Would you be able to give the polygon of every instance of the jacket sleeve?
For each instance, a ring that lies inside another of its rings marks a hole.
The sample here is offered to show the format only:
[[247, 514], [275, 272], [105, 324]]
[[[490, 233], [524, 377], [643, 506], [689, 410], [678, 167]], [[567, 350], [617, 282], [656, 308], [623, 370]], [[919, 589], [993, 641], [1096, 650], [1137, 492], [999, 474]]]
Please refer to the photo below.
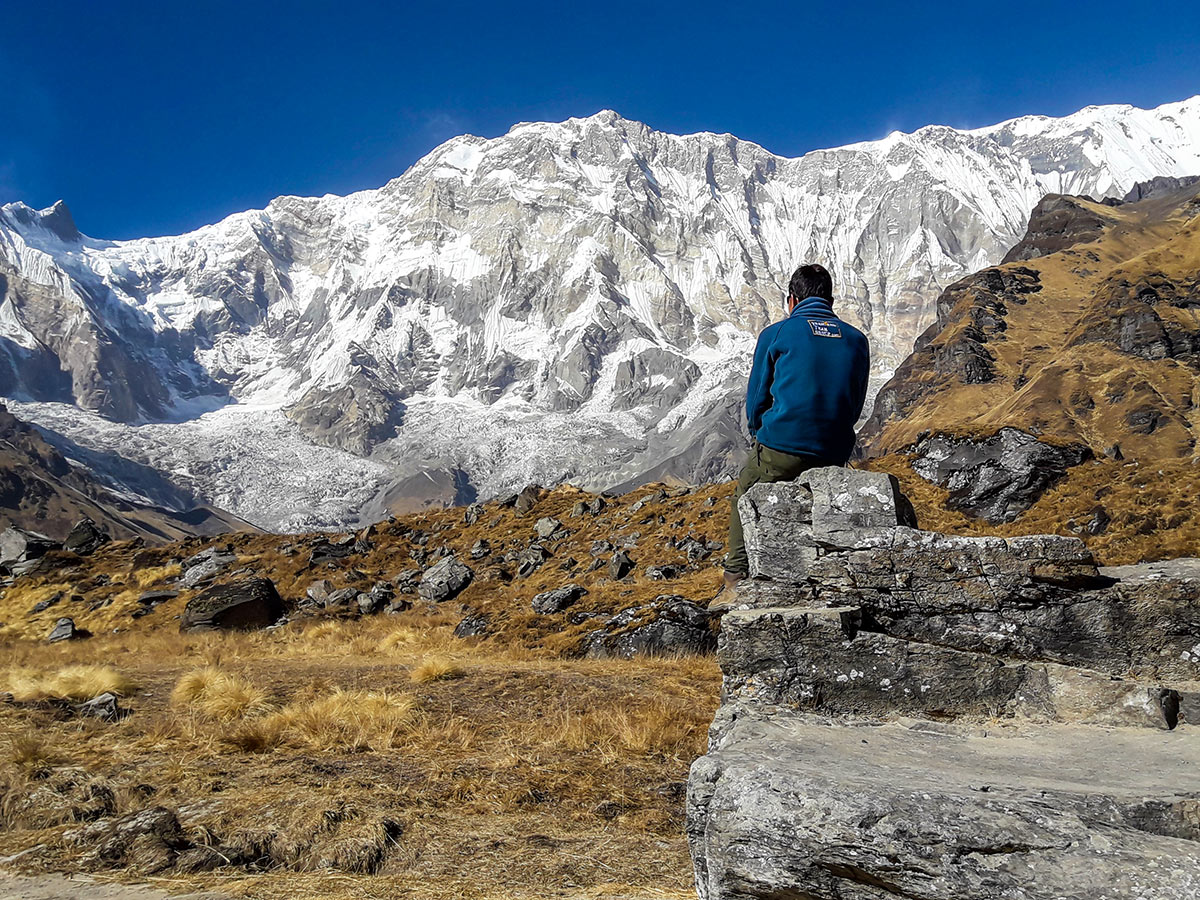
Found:
[[753, 363], [748, 383], [746, 401], [746, 411], [748, 427], [751, 437], [755, 436], [761, 425], [763, 414], [770, 408], [771, 402], [770, 389], [773, 377], [773, 362], [770, 351], [773, 340], [773, 334], [765, 330], [759, 337], [756, 347]]
[[856, 367], [853, 399], [855, 403], [853, 422], [857, 422], [862, 412], [869, 387], [870, 369], [870, 350], [868, 342], [864, 336]]

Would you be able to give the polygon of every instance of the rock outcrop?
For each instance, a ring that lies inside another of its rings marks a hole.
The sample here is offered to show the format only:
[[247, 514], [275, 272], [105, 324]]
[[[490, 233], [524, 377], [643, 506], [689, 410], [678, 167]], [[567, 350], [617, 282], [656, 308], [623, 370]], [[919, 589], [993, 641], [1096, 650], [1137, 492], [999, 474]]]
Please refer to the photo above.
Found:
[[739, 594], [740, 608], [724, 616], [718, 654], [723, 673], [722, 705], [712, 725], [709, 752], [692, 766], [687, 816], [698, 889], [702, 900], [733, 898], [1046, 898], [1200, 898], [1200, 559], [1103, 569], [1079, 539], [1044, 535], [1015, 538], [959, 537], [917, 530], [891, 475], [832, 468], [811, 470], [795, 482], [754, 486], [741, 501], [752, 577]]

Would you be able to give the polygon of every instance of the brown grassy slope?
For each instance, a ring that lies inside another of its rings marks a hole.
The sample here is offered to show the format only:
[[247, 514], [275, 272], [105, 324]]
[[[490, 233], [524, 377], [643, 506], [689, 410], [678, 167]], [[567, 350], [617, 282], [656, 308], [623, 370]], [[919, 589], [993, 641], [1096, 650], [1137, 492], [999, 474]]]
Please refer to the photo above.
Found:
[[[411, 555], [449, 547], [476, 569], [477, 581], [453, 603], [357, 620], [311, 620], [256, 634], [180, 635], [177, 619], [188, 593], [138, 619], [130, 617], [141, 591], [170, 586], [183, 557], [214, 541], [191, 539], [156, 549], [120, 544], [5, 589], [0, 607], [0, 688], [27, 698], [118, 684], [134, 714], [117, 724], [57, 719], [52, 712], [0, 703], [0, 856], [41, 845], [22, 865], [65, 870], [93, 864], [67, 836], [106, 797], [105, 816], [157, 805], [185, 809], [188, 833], [212, 835], [224, 854], [261, 853], [265, 874], [239, 862], [196, 876], [171, 875], [179, 885], [213, 886], [254, 897], [504, 897], [689, 896], [690, 863], [682, 833], [683, 786], [691, 760], [701, 753], [719, 694], [719, 673], [712, 658], [614, 661], [575, 659], [579, 640], [596, 622], [570, 625], [564, 616], [535, 617], [528, 605], [534, 593], [574, 581], [591, 591], [572, 610], [609, 612], [671, 592], [705, 600], [717, 588], [719, 551], [668, 582], [647, 579], [645, 567], [687, 559], [669, 545], [687, 535], [723, 541], [729, 487], [721, 486], [635, 504], [657, 494], [652, 486], [618, 499], [596, 518], [568, 516], [581, 493], [565, 487], [546, 494], [528, 515], [490, 503], [475, 524], [464, 524], [462, 509], [432, 511], [376, 526], [368, 552], [317, 568], [307, 562], [315, 536], [229, 535], [240, 560], [235, 567], [274, 578], [285, 598], [296, 598], [315, 578], [364, 587], [417, 566]], [[542, 516], [558, 516], [570, 532], [550, 544], [554, 557], [528, 579], [505, 580], [516, 566], [498, 557], [527, 546]], [[640, 565], [628, 582], [611, 582], [604, 570], [587, 573], [593, 539], [615, 542], [641, 534], [630, 554]], [[57, 616], [69, 614], [96, 635], [87, 641], [46, 646], [43, 638]], [[484, 639], [456, 639], [450, 632], [467, 609], [488, 613], [499, 633]], [[467, 551], [480, 537], [490, 540], [492, 557], [470, 562]], [[33, 605], [61, 590], [67, 595], [43, 613], [28, 614]], [[572, 555], [581, 562], [569, 572], [561, 569]]]
[[[876, 416], [865, 431], [873, 466], [896, 472], [930, 524], [973, 533], [1074, 532], [1101, 506], [1114, 523], [1091, 543], [1108, 563], [1200, 553], [1200, 522], [1189, 501], [1198, 485], [1196, 438], [1200, 420], [1200, 196], [1193, 190], [1113, 208], [1075, 198], [1073, 202], [1104, 225], [1097, 238], [1038, 259], [1005, 264], [999, 272], [1032, 272], [1038, 288], [1006, 302], [1000, 315], [982, 312], [989, 302], [988, 271], [964, 280], [945, 292], [938, 320], [882, 393]], [[945, 509], [944, 498], [908, 470], [904, 453], [924, 431], [986, 437], [1007, 425], [1034, 432], [1051, 442], [1081, 441], [1098, 455], [1118, 445], [1125, 460], [1081, 466], [1012, 525], [991, 528]], [[968, 379], [950, 361], [976, 341], [990, 358], [990, 376]]]
[[134, 502], [109, 490], [83, 470], [73, 466], [31, 426], [14, 416], [0, 402], [0, 529], [15, 525], [42, 533], [56, 539], [63, 539], [75, 523], [88, 516], [117, 539], [127, 539], [139, 536], [151, 542], [171, 541], [192, 534], [213, 534], [236, 530], [253, 530], [252, 526], [225, 512], [201, 504], [186, 512], [175, 512]]
[[[376, 582], [431, 565], [444, 547], [475, 570], [475, 580], [450, 608], [487, 613], [502, 640], [568, 654], [595, 622], [570, 625], [560, 616], [536, 616], [528, 605], [535, 594], [575, 582], [590, 591], [571, 610], [581, 612], [613, 612], [672, 592], [704, 603], [715, 591], [719, 579], [713, 567], [723, 550], [688, 568], [686, 553], [671, 546], [687, 537], [723, 543], [727, 526], [729, 485], [702, 488], [648, 502], [635, 513], [629, 510], [645, 497], [658, 497], [660, 490], [652, 485], [615, 499], [597, 516], [570, 518], [575, 501], [592, 496], [567, 486], [548, 493], [526, 516], [492, 502], [475, 524], [465, 524], [463, 508], [436, 510], [395, 519], [369, 529], [370, 551], [320, 566], [310, 565], [311, 546], [326, 535], [230, 534], [218, 539], [192, 538], [160, 547], [142, 548], [128, 542], [109, 545], [88, 559], [72, 560], [46, 574], [22, 579], [0, 599], [0, 636], [44, 637], [59, 616], [71, 615], [79, 626], [95, 633], [133, 629], [139, 634], [179, 627], [175, 618], [195, 591], [185, 591], [144, 618], [131, 619], [143, 591], [171, 587], [180, 560], [214, 543], [233, 547], [239, 561], [217, 580], [231, 580], [251, 574], [272, 578], [284, 600], [297, 601], [314, 581], [326, 578], [335, 588], [356, 587], [367, 591]], [[502, 555], [523, 551], [535, 536], [534, 525], [541, 517], [557, 517], [564, 525], [561, 535], [544, 542], [553, 556], [528, 578], [516, 577], [517, 563], [501, 560]], [[632, 538], [637, 544], [626, 551], [638, 564], [630, 580], [611, 582], [605, 569], [586, 571], [597, 557], [607, 563], [612, 551], [592, 557], [594, 540], [620, 545]], [[645, 576], [647, 567], [673, 563], [686, 567], [680, 578], [655, 582]], [[470, 558], [470, 548], [481, 538], [490, 542], [491, 554], [478, 562]], [[61, 591], [63, 599], [41, 613], [29, 614], [33, 606]], [[430, 557], [420, 566], [413, 556], [424, 553]]]

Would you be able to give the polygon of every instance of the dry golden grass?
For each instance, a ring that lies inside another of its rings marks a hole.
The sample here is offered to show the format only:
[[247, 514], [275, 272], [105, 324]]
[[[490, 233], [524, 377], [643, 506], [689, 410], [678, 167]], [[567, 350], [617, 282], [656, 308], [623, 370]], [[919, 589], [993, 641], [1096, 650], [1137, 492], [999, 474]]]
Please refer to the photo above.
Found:
[[180, 678], [172, 693], [172, 702], [178, 705], [191, 707], [210, 717], [227, 722], [265, 714], [273, 710], [267, 693], [240, 676], [213, 666], [207, 666], [187, 673]]
[[137, 686], [132, 679], [109, 666], [91, 665], [71, 665], [53, 672], [38, 671], [26, 668], [10, 670], [0, 675], [0, 691], [11, 693], [14, 699], [20, 702], [54, 699], [81, 701], [89, 700], [107, 692], [125, 696], [133, 692]]
[[444, 681], [462, 677], [465, 673], [463, 667], [451, 659], [444, 656], [431, 656], [423, 659], [410, 673], [410, 678], [414, 683], [421, 684], [436, 681]]
[[[24, 579], [0, 596], [0, 620], [20, 625], [0, 634], [0, 658], [13, 670], [53, 674], [72, 666], [110, 666], [141, 685], [126, 704], [133, 712], [118, 724], [68, 720], [0, 703], [0, 819], [0, 855], [35, 846], [45, 847], [28, 862], [42, 868], [78, 868], [83, 849], [61, 842], [61, 831], [96, 813], [87, 796], [112, 796], [116, 815], [152, 805], [199, 810], [187, 822], [188, 834], [209, 835], [227, 855], [240, 846], [265, 861], [266, 875], [238, 866], [176, 880], [175, 884], [255, 897], [503, 898], [687, 892], [691, 873], [682, 832], [682, 785], [692, 759], [701, 752], [720, 688], [713, 659], [592, 660], [575, 658], [575, 649], [597, 620], [533, 615], [528, 602], [537, 593], [575, 580], [590, 591], [574, 608], [599, 617], [669, 592], [705, 598], [716, 588], [715, 557], [670, 584], [645, 579], [644, 566], [687, 560], [669, 548], [683, 536], [723, 540], [726, 505], [704, 506], [706, 497], [727, 497], [726, 486], [689, 495], [650, 501], [633, 519], [623, 509], [653, 489], [616, 500], [600, 517], [570, 518], [570, 507], [583, 494], [569, 489], [548, 493], [528, 517], [493, 505], [474, 526], [462, 525], [462, 510], [433, 511], [377, 528], [370, 552], [318, 570], [308, 565], [306, 549], [283, 555], [281, 545], [311, 540], [303, 536], [229, 535], [241, 564], [273, 580], [285, 598], [300, 597], [315, 578], [363, 589], [415, 566], [411, 554], [447, 548], [463, 557], [480, 536], [492, 542], [494, 557], [472, 563], [477, 579], [456, 601], [392, 616], [302, 621], [268, 632], [180, 635], [176, 618], [192, 594], [186, 591], [134, 620], [140, 591], [173, 587], [178, 562], [212, 542], [190, 540], [159, 549], [111, 544], [68, 571]], [[547, 565], [527, 578], [510, 580], [501, 572], [507, 550], [526, 546], [539, 516], [557, 516], [567, 527]], [[611, 583], [602, 569], [589, 573], [591, 542], [621, 538], [641, 531], [638, 573], [628, 582]], [[46, 646], [44, 636], [65, 608], [94, 638]], [[13, 738], [34, 738], [72, 763], [70, 769], [32, 749], [27, 766], [4, 755]], [[464, 640], [452, 636], [465, 607], [486, 614], [494, 627], [487, 637]], [[55, 607], [31, 616], [31, 606], [61, 590], [68, 593]], [[408, 528], [424, 531], [426, 544], [416, 544]], [[57, 773], [35, 785], [36, 773]]]

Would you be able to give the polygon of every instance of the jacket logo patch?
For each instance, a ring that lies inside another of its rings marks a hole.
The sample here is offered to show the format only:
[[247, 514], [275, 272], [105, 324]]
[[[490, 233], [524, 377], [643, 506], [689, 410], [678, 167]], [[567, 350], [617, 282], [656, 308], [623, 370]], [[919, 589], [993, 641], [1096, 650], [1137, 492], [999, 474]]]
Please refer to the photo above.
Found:
[[843, 337], [839, 322], [828, 320], [807, 320], [812, 332], [815, 336], [829, 338], [841, 338]]

